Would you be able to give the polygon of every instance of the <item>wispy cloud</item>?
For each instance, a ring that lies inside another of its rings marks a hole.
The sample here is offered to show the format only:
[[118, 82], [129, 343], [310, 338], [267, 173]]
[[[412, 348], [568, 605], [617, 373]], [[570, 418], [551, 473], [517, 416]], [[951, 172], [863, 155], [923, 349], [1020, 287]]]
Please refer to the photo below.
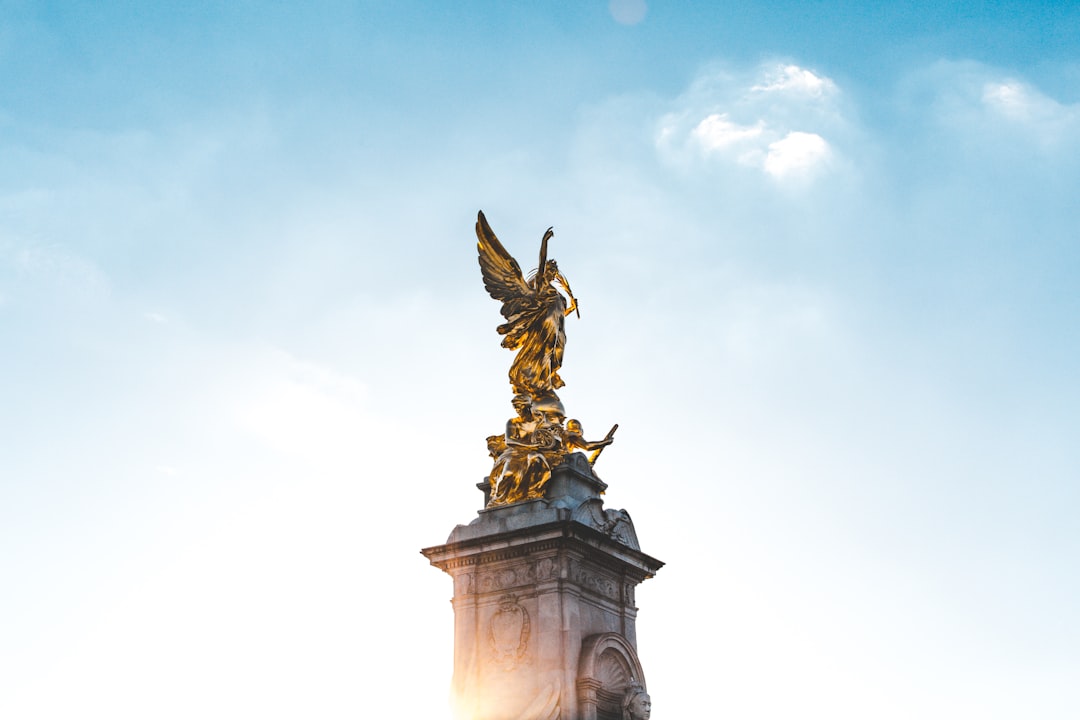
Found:
[[726, 113], [714, 114], [707, 115], [691, 132], [692, 138], [697, 141], [706, 152], [724, 149], [736, 143], [742, 143], [753, 140], [761, 136], [764, 131], [764, 121], [759, 120], [756, 124], [749, 126], [743, 126], [730, 121]]
[[107, 276], [97, 264], [75, 250], [60, 244], [34, 244], [25, 244], [12, 257], [14, 267], [18, 273], [32, 282], [41, 284], [63, 292], [74, 292], [95, 294], [108, 292], [110, 284]]
[[770, 70], [765, 71], [763, 80], [749, 89], [753, 92], [771, 93], [782, 92], [804, 94], [811, 97], [819, 98], [837, 91], [835, 83], [829, 78], [820, 76], [809, 70], [798, 66], [789, 64]]
[[1075, 154], [1067, 150], [1080, 146], [1080, 103], [1068, 103], [1055, 98], [1029, 81], [994, 67], [971, 61], [942, 61], [911, 71], [903, 81], [899, 95], [901, 111], [912, 115], [919, 123], [951, 133], [956, 147], [976, 149], [990, 157], [1003, 156], [1018, 160], [1031, 150], [1041, 151], [1057, 162], [1070, 163]]
[[990, 113], [1006, 120], [1018, 128], [1022, 128], [1029, 137], [1045, 144], [1054, 144], [1066, 140], [1074, 142], [1080, 140], [1080, 104], [1063, 104], [1041, 92], [1030, 84], [1011, 78], [987, 80], [982, 86], [981, 103]]

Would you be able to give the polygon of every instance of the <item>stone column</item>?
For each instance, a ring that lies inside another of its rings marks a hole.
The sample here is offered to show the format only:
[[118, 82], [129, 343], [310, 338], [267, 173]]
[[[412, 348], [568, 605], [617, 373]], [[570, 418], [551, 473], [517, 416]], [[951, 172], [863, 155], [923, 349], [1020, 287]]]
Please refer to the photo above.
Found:
[[446, 544], [422, 550], [431, 563], [451, 575], [454, 583], [455, 641], [453, 690], [457, 716], [463, 720], [617, 720], [617, 706], [630, 682], [646, 683], [636, 651], [635, 585], [650, 577], [664, 564], [640, 551], [633, 523], [625, 511], [604, 509], [600, 495], [607, 486], [594, 475], [583, 454], [575, 453], [554, 470], [545, 498], [482, 510], [472, 523], [455, 527]]

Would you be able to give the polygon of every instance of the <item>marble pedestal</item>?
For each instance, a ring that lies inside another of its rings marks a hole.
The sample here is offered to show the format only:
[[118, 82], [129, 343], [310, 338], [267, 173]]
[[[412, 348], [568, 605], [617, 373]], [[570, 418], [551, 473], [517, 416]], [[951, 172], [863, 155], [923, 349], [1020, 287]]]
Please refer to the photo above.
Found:
[[641, 552], [630, 516], [623, 510], [605, 510], [600, 495], [607, 486], [593, 474], [583, 454], [575, 453], [553, 471], [545, 498], [481, 511], [472, 523], [455, 527], [446, 544], [421, 550], [431, 563], [452, 576], [454, 589], [455, 639], [453, 694], [458, 720], [621, 720], [621, 701], [632, 680], [645, 686], [644, 672], [637, 656], [635, 587], [664, 564]]

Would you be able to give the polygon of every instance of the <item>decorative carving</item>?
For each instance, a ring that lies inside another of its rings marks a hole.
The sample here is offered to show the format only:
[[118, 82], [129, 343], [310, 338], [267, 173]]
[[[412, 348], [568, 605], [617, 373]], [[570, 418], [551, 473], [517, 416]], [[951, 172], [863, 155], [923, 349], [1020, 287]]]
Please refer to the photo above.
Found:
[[548, 580], [558, 578], [558, 565], [554, 558], [542, 558], [537, 562], [536, 569], [536, 574], [537, 580]]
[[605, 521], [600, 530], [616, 541], [633, 548], [639, 547], [636, 535], [629, 514], [624, 510], [607, 509], [605, 513]]
[[[640, 702], [630, 711], [630, 691], [633, 687], [644, 691], [644, 676], [635, 650], [626, 638], [617, 633], [606, 633], [590, 636], [583, 641], [578, 672], [578, 696], [582, 717], [619, 720], [647, 720], [648, 714], [642, 715]], [[638, 712], [639, 716], [627, 715], [627, 711]]]
[[633, 549], [640, 549], [631, 518], [625, 510], [604, 509], [602, 501], [598, 498], [593, 498], [582, 503], [574, 512], [573, 519], [598, 530], [614, 540]]
[[586, 568], [580, 564], [576, 563], [571, 566], [571, 579], [582, 587], [611, 600], [620, 601], [619, 585], [611, 578]]
[[[480, 573], [476, 584], [480, 592], [494, 592], [533, 584], [539, 580], [550, 579], [557, 576], [557, 568], [552, 558], [544, 558], [538, 561], [522, 564], [511, 567], [492, 570]], [[468, 592], [476, 592], [470, 582]]]
[[626, 659], [615, 650], [608, 648], [601, 654], [596, 666], [596, 679], [600, 681], [602, 688], [622, 688], [628, 685], [632, 678], [632, 671]]
[[503, 670], [509, 671], [526, 661], [531, 624], [528, 612], [513, 595], [508, 595], [500, 600], [499, 608], [492, 617], [489, 623], [489, 641], [492, 653], [492, 662]]
[[471, 594], [475, 593], [475, 575], [472, 573], [463, 573], [454, 577], [455, 595]]
[[651, 713], [651, 697], [641, 684], [634, 680], [627, 687], [622, 705], [623, 713], [623, 720], [649, 720]]

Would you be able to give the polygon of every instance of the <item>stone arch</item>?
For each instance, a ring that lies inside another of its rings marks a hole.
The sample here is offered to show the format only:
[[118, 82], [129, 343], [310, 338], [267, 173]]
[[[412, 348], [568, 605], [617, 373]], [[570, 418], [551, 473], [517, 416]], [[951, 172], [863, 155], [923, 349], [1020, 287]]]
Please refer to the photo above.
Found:
[[583, 641], [578, 673], [578, 696], [582, 720], [622, 720], [621, 702], [629, 684], [634, 681], [646, 687], [643, 671], [634, 648], [624, 637], [617, 633], [604, 633], [590, 636]]

